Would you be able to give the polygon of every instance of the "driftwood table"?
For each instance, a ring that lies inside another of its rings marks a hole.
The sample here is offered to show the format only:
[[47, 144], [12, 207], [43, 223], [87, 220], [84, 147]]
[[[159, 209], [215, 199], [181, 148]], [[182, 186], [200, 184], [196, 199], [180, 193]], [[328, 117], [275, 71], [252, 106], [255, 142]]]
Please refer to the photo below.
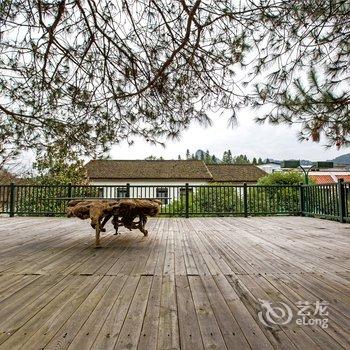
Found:
[[81, 219], [90, 219], [92, 228], [94, 228], [96, 233], [95, 240], [95, 246], [100, 248], [100, 232], [104, 232], [107, 230], [104, 227], [107, 222], [111, 219], [117, 235], [119, 226], [124, 226], [130, 230], [135, 229], [139, 229], [147, 237], [148, 232], [145, 228], [148, 216], [153, 217], [157, 215], [160, 211], [161, 201], [154, 199], [131, 199], [109, 200], [73, 200], [68, 203], [67, 212], [67, 217], [77, 217]]

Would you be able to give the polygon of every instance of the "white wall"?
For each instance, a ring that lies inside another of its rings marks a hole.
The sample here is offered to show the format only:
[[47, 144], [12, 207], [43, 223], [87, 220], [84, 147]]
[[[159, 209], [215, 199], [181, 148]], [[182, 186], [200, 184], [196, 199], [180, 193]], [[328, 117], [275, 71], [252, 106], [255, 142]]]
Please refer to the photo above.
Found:
[[132, 180], [124, 179], [120, 180], [98, 179], [92, 179], [94, 180], [90, 180], [90, 184], [93, 185], [110, 186], [108, 185], [117, 186], [121, 185], [122, 186], [127, 184], [125, 183], [130, 183], [130, 185], [138, 185], [142, 186], [149, 185], [155, 185], [153, 186], [162, 185], [175, 186], [179, 186], [183, 185], [187, 182], [191, 185], [206, 185], [210, 182], [208, 182], [201, 180]]
[[[130, 190], [130, 197], [135, 198], [155, 198], [159, 197], [159, 193], [157, 193], [157, 188], [167, 188], [167, 197], [169, 197], [170, 201], [176, 199], [180, 196], [180, 187], [185, 187], [185, 183], [188, 182], [190, 186], [201, 185], [207, 185], [208, 182], [201, 180], [187, 180], [189, 181], [183, 180], [127, 180], [129, 179], [121, 180], [114, 180], [103, 179], [99, 180], [91, 180], [90, 185], [102, 186], [103, 190], [103, 198], [116, 198], [120, 197], [120, 191], [118, 194], [118, 186], [121, 190], [125, 189], [126, 183], [129, 183], [131, 187]], [[141, 187], [143, 186], [151, 186], [149, 187]], [[113, 187], [106, 187], [108, 186], [115, 186]]]
[[263, 170], [269, 174], [270, 174], [276, 171], [281, 171], [281, 165], [279, 164], [271, 163], [267, 163], [269, 164], [264, 164], [258, 165], [259, 168]]

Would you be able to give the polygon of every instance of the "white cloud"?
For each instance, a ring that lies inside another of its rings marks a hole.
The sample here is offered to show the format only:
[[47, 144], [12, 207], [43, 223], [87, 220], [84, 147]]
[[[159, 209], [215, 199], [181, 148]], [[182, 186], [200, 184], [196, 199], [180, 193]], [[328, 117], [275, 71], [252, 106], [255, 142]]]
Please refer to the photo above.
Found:
[[152, 145], [141, 139], [136, 139], [134, 145], [128, 146], [125, 142], [113, 147], [110, 154], [113, 159], [143, 159], [148, 156], [153, 155], [158, 157], [162, 156], [166, 159], [176, 159], [179, 154], [184, 158], [187, 148], [194, 153], [197, 149], [208, 150], [216, 155], [221, 157], [223, 152], [228, 149], [231, 149], [233, 155], [242, 154], [246, 154], [249, 158], [256, 157], [279, 159], [288, 159], [292, 158], [299, 159], [322, 160], [331, 159], [342, 154], [347, 153], [347, 149], [341, 149], [339, 152], [335, 147], [327, 150], [322, 142], [318, 143], [310, 142], [299, 142], [297, 138], [298, 126], [289, 127], [285, 125], [273, 126], [268, 124], [260, 125], [256, 124], [253, 120], [253, 116], [241, 115], [238, 119], [238, 125], [234, 127], [228, 127], [228, 117], [213, 115], [213, 126], [206, 128], [194, 124], [182, 134], [180, 140], [166, 140], [166, 148]]

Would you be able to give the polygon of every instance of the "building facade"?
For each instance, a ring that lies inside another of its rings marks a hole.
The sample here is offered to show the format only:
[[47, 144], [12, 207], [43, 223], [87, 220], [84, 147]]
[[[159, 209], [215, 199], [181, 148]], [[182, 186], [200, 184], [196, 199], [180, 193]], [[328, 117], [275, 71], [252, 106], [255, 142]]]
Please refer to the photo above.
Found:
[[120, 198], [124, 197], [141, 198], [163, 198], [163, 202], [166, 203], [173, 199], [177, 199], [181, 194], [185, 192], [185, 184], [188, 184], [189, 191], [195, 191], [198, 186], [206, 185], [216, 183], [226, 183], [240, 185], [246, 182], [254, 185], [260, 178], [266, 175], [264, 171], [253, 165], [244, 165], [224, 164], [206, 165], [203, 161], [197, 160], [93, 160], [85, 165], [90, 184], [101, 186], [100, 196], [107, 198]]

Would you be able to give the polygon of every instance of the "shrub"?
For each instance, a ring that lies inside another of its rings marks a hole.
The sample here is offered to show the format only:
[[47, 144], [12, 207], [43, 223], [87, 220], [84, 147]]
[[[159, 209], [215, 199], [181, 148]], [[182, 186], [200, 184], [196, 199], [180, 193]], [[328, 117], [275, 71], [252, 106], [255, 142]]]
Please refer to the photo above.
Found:
[[259, 185], [266, 185], [264, 186], [273, 185], [297, 185], [304, 182], [304, 176], [302, 173], [295, 171], [288, 171], [284, 172], [274, 172], [263, 177], [259, 179], [258, 184]]
[[[191, 191], [189, 194], [189, 212], [193, 215], [200, 214], [204, 215], [217, 214], [225, 215], [238, 213], [243, 213], [243, 200], [242, 202], [243, 194], [242, 187], [236, 186], [219, 186], [216, 184], [211, 184], [208, 186], [198, 186], [191, 188], [190, 186]], [[177, 214], [180, 216], [184, 216], [186, 211], [185, 206], [185, 194], [181, 194], [179, 199], [172, 201], [169, 205], [164, 208], [164, 212], [170, 214]]]

